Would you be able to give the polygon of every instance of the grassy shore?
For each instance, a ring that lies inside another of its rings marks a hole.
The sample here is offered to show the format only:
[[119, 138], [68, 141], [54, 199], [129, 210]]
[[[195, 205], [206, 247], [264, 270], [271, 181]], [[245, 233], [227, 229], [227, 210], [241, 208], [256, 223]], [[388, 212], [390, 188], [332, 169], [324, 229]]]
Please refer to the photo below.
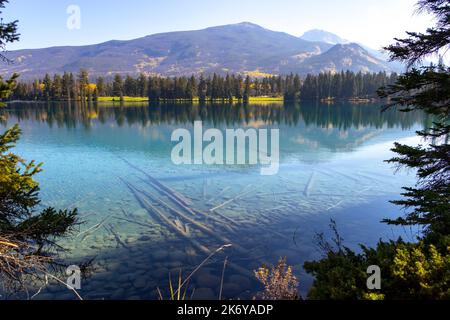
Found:
[[149, 101], [148, 97], [134, 97], [124, 96], [123, 98], [119, 97], [105, 96], [101, 97], [98, 97], [97, 101], [100, 102], [118, 102], [122, 101], [127, 102], [147, 102]]
[[[103, 97], [98, 97], [98, 102], [122, 102], [120, 101], [127, 102], [148, 102], [150, 98], [146, 97], [132, 97], [126, 96], [122, 97], [105, 96], [101, 96]], [[260, 96], [256, 97], [249, 97], [249, 103], [268, 102], [284, 102], [284, 98], [281, 96], [277, 97]], [[195, 98], [191, 99], [176, 99], [164, 100], [171, 102], [199, 102], [199, 98]], [[231, 100], [223, 99], [208, 99], [207, 102], [222, 102], [224, 101], [229, 102]], [[242, 102], [242, 99], [232, 98], [231, 102]]]

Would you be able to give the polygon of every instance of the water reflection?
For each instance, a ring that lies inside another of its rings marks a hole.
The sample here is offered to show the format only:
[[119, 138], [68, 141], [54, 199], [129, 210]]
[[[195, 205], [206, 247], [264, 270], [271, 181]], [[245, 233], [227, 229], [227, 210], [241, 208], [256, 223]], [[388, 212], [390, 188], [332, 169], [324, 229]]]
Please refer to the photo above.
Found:
[[[23, 136], [16, 150], [25, 158], [44, 162], [44, 171], [40, 176], [43, 204], [63, 208], [77, 206], [85, 223], [81, 232], [109, 218], [108, 223], [87, 238], [66, 239], [61, 245], [71, 250], [71, 258], [97, 257], [95, 277], [84, 282], [83, 295], [88, 298], [157, 298], [156, 287], [166, 288], [169, 271], [175, 276], [181, 267], [186, 273], [203, 260], [204, 255], [145, 209], [123, 181], [127, 181], [138, 189], [150, 192], [155, 196], [159, 193], [148, 186], [146, 176], [122, 160], [126, 159], [188, 199], [196, 209], [206, 212], [225, 203], [216, 212], [236, 223], [234, 233], [218, 226], [215, 230], [247, 250], [243, 252], [227, 251], [230, 261], [250, 271], [263, 262], [272, 263], [285, 256], [300, 274], [303, 261], [317, 257], [313, 241], [315, 232], [326, 230], [330, 216], [336, 219], [349, 246], [363, 242], [369, 244], [377, 240], [385, 232], [392, 236], [392, 230], [385, 228], [378, 222], [388, 214], [398, 214], [387, 202], [412, 180], [406, 175], [393, 176], [392, 169], [384, 163], [394, 140], [408, 139], [429, 120], [419, 113], [380, 112], [380, 105], [324, 104], [279, 104], [257, 105], [227, 104], [125, 104], [13, 103], [0, 111], [4, 127], [19, 122], [23, 130]], [[262, 177], [257, 169], [249, 166], [174, 166], [170, 160], [170, 135], [175, 127], [191, 128], [194, 120], [203, 120], [206, 127], [227, 128], [231, 127], [280, 128], [281, 167], [278, 176]], [[224, 256], [219, 256], [202, 270], [192, 283], [199, 297], [217, 297]], [[225, 298], [251, 298], [257, 288], [252, 279], [229, 269], [225, 275]], [[189, 225], [193, 238], [212, 250], [224, 244]], [[64, 288], [50, 288], [45, 297], [70, 298]], [[304, 291], [309, 283], [305, 275], [299, 274]]]
[[170, 104], [149, 104], [139, 103], [112, 104], [47, 103], [38, 103], [30, 105], [23, 103], [12, 103], [0, 112], [6, 120], [10, 116], [16, 117], [18, 121], [31, 120], [44, 122], [51, 126], [74, 128], [80, 125], [88, 130], [95, 121], [105, 124], [113, 121], [119, 126], [138, 124], [145, 126], [160, 124], [174, 124], [178, 125], [191, 123], [197, 120], [202, 120], [215, 126], [243, 124], [249, 125], [253, 122], [261, 122], [266, 125], [281, 125], [296, 126], [300, 123], [310, 126], [325, 128], [337, 128], [343, 130], [351, 128], [367, 127], [380, 128], [386, 126], [387, 128], [398, 127], [408, 130], [413, 124], [423, 122], [423, 115], [418, 112], [403, 113], [392, 110], [381, 113], [381, 106], [376, 104], [353, 105], [345, 103], [331, 105], [318, 103], [250, 105], [238, 104], [187, 104], [182, 103]]

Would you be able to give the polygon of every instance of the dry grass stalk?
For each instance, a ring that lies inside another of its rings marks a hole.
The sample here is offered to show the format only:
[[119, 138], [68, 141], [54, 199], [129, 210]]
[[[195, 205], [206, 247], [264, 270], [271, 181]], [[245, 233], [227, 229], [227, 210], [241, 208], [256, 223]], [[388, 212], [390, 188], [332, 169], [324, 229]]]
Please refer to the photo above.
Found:
[[[213, 252], [198, 265], [187, 277], [183, 282], [182, 277], [181, 269], [178, 278], [178, 288], [175, 290], [172, 282], [171, 275], [169, 272], [169, 280], [170, 300], [185, 300], [188, 286], [190, 281], [195, 274], [217, 254], [232, 246], [231, 244], [227, 244], [222, 246]], [[162, 294], [158, 286], [157, 290], [160, 300], [164, 300], [164, 299]], [[224, 267], [225, 269], [226, 264], [225, 262]]]
[[17, 241], [12, 241], [4, 237], [0, 237], [0, 280], [5, 289], [12, 292], [24, 287], [24, 277], [33, 273], [34, 270], [44, 268], [45, 264], [49, 262], [49, 258], [44, 257], [33, 254], [28, 245]]
[[51, 257], [42, 256], [35, 253], [35, 249], [30, 245], [24, 242], [17, 241], [13, 241], [0, 235], [0, 283], [6, 292], [15, 293], [24, 290], [29, 298], [28, 287], [39, 287], [37, 293], [32, 296], [31, 299], [38, 295], [48, 283], [48, 279], [50, 278], [65, 286], [75, 294], [78, 299], [82, 300], [82, 298], [75, 289], [70, 287], [64, 282], [55, 276], [48, 270], [48, 266], [54, 262]]

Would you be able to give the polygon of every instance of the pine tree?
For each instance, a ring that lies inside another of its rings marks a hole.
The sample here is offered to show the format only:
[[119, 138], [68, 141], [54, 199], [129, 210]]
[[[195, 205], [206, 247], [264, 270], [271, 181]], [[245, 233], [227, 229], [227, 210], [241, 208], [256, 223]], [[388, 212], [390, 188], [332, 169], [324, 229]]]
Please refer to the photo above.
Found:
[[199, 100], [201, 101], [205, 101], [207, 97], [207, 92], [208, 88], [206, 80], [204, 78], [203, 74], [200, 76], [198, 88], [198, 92]]
[[107, 87], [106, 89], [105, 79], [102, 77], [98, 77], [96, 82], [97, 90], [97, 95], [100, 96], [105, 96]]
[[81, 69], [78, 75], [78, 87], [79, 97], [84, 103], [88, 97], [88, 96], [89, 74], [87, 70]]
[[235, 87], [235, 91], [234, 95], [235, 95], [237, 99], [242, 100], [243, 98], [243, 91], [244, 83], [243, 79], [241, 75], [239, 75], [236, 82]]
[[70, 73], [64, 72], [64, 74], [62, 80], [63, 96], [66, 100], [70, 101], [72, 98], [71, 91], [72, 93], [71, 86], [71, 80], [69, 74]]
[[[4, 23], [2, 18], [0, 25], [0, 50], [5, 50], [8, 43], [12, 43], [18, 41], [20, 36], [18, 32], [18, 20], [13, 21]], [[6, 0], [0, 0], [0, 9], [5, 8], [5, 5], [10, 1]], [[0, 59], [4, 61], [9, 63], [11, 61], [2, 54], [0, 54]], [[0, 15], [3, 13], [0, 11]]]
[[191, 100], [196, 96], [197, 92], [197, 82], [195, 76], [191, 76], [186, 86], [186, 98]]
[[123, 94], [127, 96], [130, 96], [135, 97], [137, 94], [137, 84], [135, 79], [134, 79], [129, 75], [126, 76], [123, 88]]
[[51, 98], [52, 94], [52, 81], [49, 74], [46, 74], [44, 78], [42, 83], [43, 85], [43, 91], [44, 99], [48, 101]]
[[122, 77], [118, 74], [116, 74], [114, 78], [113, 85], [113, 96], [118, 97], [123, 97], [123, 82]]
[[244, 85], [244, 87], [243, 98], [244, 102], [248, 102], [251, 94], [251, 80], [250, 76], [247, 75]]
[[[39, 184], [32, 178], [41, 170], [41, 166], [32, 161], [27, 162], [12, 152], [20, 136], [21, 131], [18, 125], [15, 125], [0, 135], [0, 277], [2, 290], [10, 286], [15, 289], [23, 285], [24, 273], [29, 277], [37, 276], [41, 273], [46, 273], [45, 266], [41, 265], [41, 261], [48, 264], [53, 262], [52, 255], [56, 246], [55, 241], [60, 237], [68, 234], [76, 224], [77, 210], [62, 210], [58, 211], [53, 208], [47, 208], [40, 212], [36, 212], [39, 202]], [[17, 40], [17, 22], [6, 24], [0, 23], [0, 45]], [[17, 74], [5, 82], [0, 77], [0, 99], [5, 99], [10, 95], [16, 84]], [[47, 90], [51, 90], [50, 77], [46, 76]], [[8, 1], [0, 0], [0, 9]], [[35, 84], [35, 89], [41, 88], [38, 80]], [[39, 257], [45, 257], [42, 261]]]
[[55, 73], [53, 80], [52, 88], [51, 93], [52, 99], [56, 100], [60, 100], [62, 99], [63, 91], [62, 82], [62, 78], [60, 75], [56, 74]]
[[141, 73], [138, 78], [137, 81], [137, 95], [140, 97], [147, 97], [148, 95], [148, 80], [145, 74]]
[[[308, 74], [302, 82], [299, 75], [291, 74], [287, 76], [267, 77], [260, 79], [243, 78], [239, 75], [228, 75], [224, 77], [217, 74], [212, 78], [205, 79], [202, 75], [198, 80], [195, 76], [187, 77], [164, 78], [157, 76], [147, 78], [142, 74], [135, 78], [128, 76], [124, 82], [119, 74], [111, 81], [106, 82], [103, 77], [97, 77], [96, 84], [88, 83], [88, 74], [81, 72], [78, 76], [78, 81], [74, 81], [72, 73], [65, 73], [62, 77], [55, 74], [52, 81], [48, 74], [42, 81], [38, 80], [30, 86], [29, 83], [20, 83], [12, 96], [17, 99], [68, 99], [92, 99], [95, 86], [97, 90], [97, 96], [139, 96], [144, 95], [154, 99], [192, 99], [198, 96], [201, 101], [208, 99], [232, 100], [233, 97], [242, 100], [246, 91], [248, 96], [284, 96], [286, 100], [335, 98], [344, 99], [361, 96], [368, 97], [375, 97], [377, 89], [382, 85], [390, 84], [395, 82], [397, 75], [393, 74], [389, 76], [385, 73], [371, 74], [356, 74], [350, 71], [337, 74], [322, 73], [315, 75]], [[48, 90], [50, 84], [52, 90]]]
[[386, 220], [387, 223], [398, 225], [418, 225], [423, 227], [426, 237], [431, 243], [438, 243], [444, 247], [450, 245], [450, 147], [448, 143], [450, 131], [450, 68], [442, 63], [425, 67], [417, 67], [416, 64], [428, 56], [446, 50], [450, 47], [450, 2], [442, 0], [422, 0], [418, 2], [420, 9], [436, 16], [437, 24], [423, 33], [408, 32], [409, 37], [405, 39], [396, 39], [396, 43], [386, 48], [391, 54], [391, 58], [405, 63], [410, 67], [409, 71], [399, 77], [396, 83], [380, 91], [381, 97], [388, 97], [392, 101], [385, 108], [399, 107], [401, 111], [407, 112], [417, 110], [421, 110], [434, 117], [434, 126], [418, 132], [421, 137], [428, 139], [429, 145], [414, 147], [396, 143], [393, 151], [398, 155], [387, 162], [417, 171], [418, 183], [416, 187], [405, 188], [404, 199], [392, 202], [411, 210], [405, 217], [393, 220]]

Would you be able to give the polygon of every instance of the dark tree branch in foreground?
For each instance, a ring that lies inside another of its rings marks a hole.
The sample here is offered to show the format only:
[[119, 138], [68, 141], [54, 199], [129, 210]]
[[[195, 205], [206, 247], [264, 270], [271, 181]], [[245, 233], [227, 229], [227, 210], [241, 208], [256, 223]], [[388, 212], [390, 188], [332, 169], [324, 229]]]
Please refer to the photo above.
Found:
[[409, 67], [410, 67], [422, 61], [431, 55], [446, 52], [449, 48], [448, 40], [450, 39], [450, 5], [448, 0], [420, 0], [417, 5], [418, 7], [418, 12], [424, 12], [432, 14], [438, 20], [435, 26], [427, 29], [426, 33], [407, 32], [408, 38], [400, 39], [395, 39], [396, 43], [385, 48], [385, 49], [391, 53], [391, 59], [406, 62]]
[[[5, 23], [0, 16], [0, 50], [5, 51], [7, 43], [12, 43], [18, 41], [20, 36], [18, 32], [18, 20], [10, 22]], [[8, 2], [9, 4], [9, 0], [0, 0], [0, 9], [3, 9]], [[0, 53], [0, 58], [5, 62], [12, 62], [4, 55]], [[0, 15], [3, 13], [0, 11]]]
[[[391, 54], [391, 58], [407, 64], [410, 68], [408, 72], [400, 76], [395, 84], [380, 89], [379, 94], [388, 101], [385, 109], [396, 108], [402, 112], [422, 111], [432, 119], [433, 123], [417, 134], [424, 139], [423, 145], [413, 146], [396, 143], [393, 150], [397, 155], [386, 162], [396, 165], [397, 169], [403, 168], [413, 170], [417, 177], [417, 186], [404, 188], [403, 198], [392, 202], [406, 209], [406, 216], [395, 219], [387, 219], [383, 221], [390, 224], [404, 226], [418, 226], [424, 231], [419, 234], [417, 243], [406, 243], [402, 240], [386, 242], [380, 241], [375, 249], [361, 246], [362, 253], [357, 253], [347, 248], [334, 248], [330, 245], [321, 245], [326, 251], [323, 260], [304, 263], [305, 270], [315, 276], [315, 281], [309, 293], [310, 298], [319, 299], [450, 299], [450, 148], [448, 143], [450, 131], [450, 68], [444, 65], [443, 60], [437, 65], [426, 67], [413, 67], [428, 56], [448, 50], [450, 42], [450, 0], [419, 0], [419, 10], [433, 14], [438, 22], [424, 34], [410, 32], [407, 39], [397, 39], [395, 44], [386, 48]], [[366, 268], [375, 265], [381, 269], [382, 285], [380, 290], [368, 292], [366, 284], [367, 277]]]

